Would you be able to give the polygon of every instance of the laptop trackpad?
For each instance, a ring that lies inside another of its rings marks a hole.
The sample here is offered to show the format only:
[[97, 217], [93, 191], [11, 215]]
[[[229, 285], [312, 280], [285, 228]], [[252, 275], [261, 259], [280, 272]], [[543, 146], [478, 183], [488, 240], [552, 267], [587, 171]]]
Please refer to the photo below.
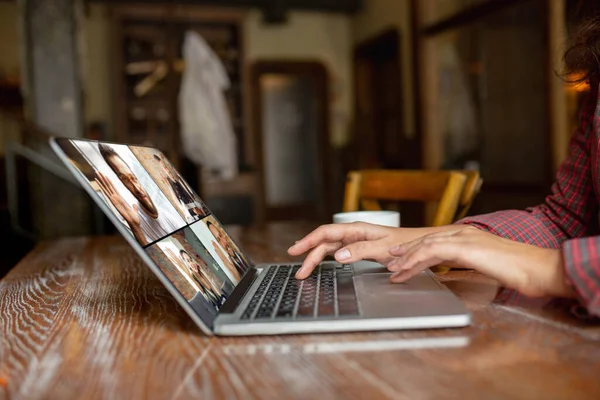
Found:
[[379, 273], [359, 275], [354, 278], [361, 309], [364, 316], [375, 317], [406, 316], [424, 314], [430, 314], [426, 310], [435, 304], [439, 304], [440, 296], [444, 297], [444, 289], [439, 286], [428, 273], [423, 272], [404, 283], [391, 283], [389, 280], [391, 273]]
[[423, 272], [413, 277], [408, 281], [403, 283], [391, 283], [390, 280], [391, 273], [369, 273], [360, 275], [355, 277], [355, 285], [364, 287], [360, 288], [370, 292], [382, 294], [399, 295], [411, 293], [415, 291], [424, 291], [441, 290], [440, 286], [434, 280], [428, 273]]

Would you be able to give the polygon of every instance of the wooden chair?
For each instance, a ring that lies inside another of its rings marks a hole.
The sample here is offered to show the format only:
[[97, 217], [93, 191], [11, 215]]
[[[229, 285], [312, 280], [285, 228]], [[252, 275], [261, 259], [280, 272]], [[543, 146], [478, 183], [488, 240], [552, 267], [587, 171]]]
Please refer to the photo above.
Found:
[[[343, 210], [345, 212], [362, 210], [382, 210], [379, 201], [407, 201], [438, 202], [437, 206], [431, 226], [438, 226], [450, 224], [454, 221], [460, 204], [467, 179], [467, 175], [458, 171], [428, 171], [406, 170], [361, 170], [363, 171], [350, 171], [347, 177]], [[465, 198], [465, 205], [469, 199]]]
[[[365, 170], [363, 171], [353, 171], [348, 174], [343, 208], [345, 212], [362, 210], [382, 210], [379, 200], [403, 200], [408, 201], [439, 202], [431, 226], [438, 226], [450, 224], [466, 216], [482, 186], [483, 180], [478, 171], [461, 170], [457, 171], [410, 171], [388, 170]], [[448, 272], [451, 268], [444, 266], [438, 266], [432, 270], [439, 274]]]
[[456, 217], [455, 218], [455, 222], [465, 217], [470, 209], [473, 203], [475, 198], [479, 193], [483, 184], [483, 180], [480, 175], [479, 171], [463, 170], [459, 171], [467, 176], [467, 180], [464, 186], [463, 192], [460, 199]]

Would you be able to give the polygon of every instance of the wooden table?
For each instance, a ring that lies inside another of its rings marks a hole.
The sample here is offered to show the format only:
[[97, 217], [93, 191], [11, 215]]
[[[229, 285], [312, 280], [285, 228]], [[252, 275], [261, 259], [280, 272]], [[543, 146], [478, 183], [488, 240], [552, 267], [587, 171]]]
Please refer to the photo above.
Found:
[[[467, 303], [474, 316], [474, 324], [469, 328], [399, 332], [388, 332], [229, 338], [204, 337], [121, 238], [81, 238], [63, 240], [39, 245], [0, 282], [0, 398], [5, 399], [155, 399], [223, 398], [228, 399], [262, 398], [301, 399], [317, 398], [414, 399], [513, 399], [600, 399], [600, 327], [593, 323], [575, 319], [560, 302], [537, 301], [512, 305], [498, 300], [496, 283], [473, 272], [461, 271], [448, 273], [441, 279]], [[310, 229], [309, 225], [275, 224], [263, 228], [239, 229], [233, 232], [255, 261], [285, 261], [287, 247]]]

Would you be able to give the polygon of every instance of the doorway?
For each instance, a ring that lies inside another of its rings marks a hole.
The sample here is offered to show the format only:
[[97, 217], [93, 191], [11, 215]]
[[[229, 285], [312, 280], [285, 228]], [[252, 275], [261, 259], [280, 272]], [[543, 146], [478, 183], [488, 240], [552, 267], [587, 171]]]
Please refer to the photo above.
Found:
[[317, 62], [264, 61], [256, 63], [252, 69], [252, 86], [256, 142], [255, 145], [259, 159], [264, 220], [292, 220], [297, 219], [317, 221], [325, 221], [331, 216], [330, 191], [330, 162], [328, 95], [328, 75], [323, 65]]

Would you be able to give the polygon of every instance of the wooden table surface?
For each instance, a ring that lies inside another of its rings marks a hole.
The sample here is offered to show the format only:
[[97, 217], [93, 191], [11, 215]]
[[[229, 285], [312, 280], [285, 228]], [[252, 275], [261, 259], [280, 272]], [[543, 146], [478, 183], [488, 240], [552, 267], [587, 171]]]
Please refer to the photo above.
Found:
[[[77, 238], [41, 244], [23, 260], [0, 282], [0, 399], [171, 399], [208, 398], [363, 399], [509, 399], [600, 399], [600, 325], [573, 317], [567, 304], [555, 301], [510, 301], [493, 281], [469, 271], [452, 271], [440, 279], [466, 302], [475, 319], [472, 327], [456, 329], [263, 337], [205, 338], [121, 238]], [[307, 225], [287, 223], [258, 228], [237, 229], [232, 232], [255, 261], [287, 261], [286, 248], [310, 229]]]

